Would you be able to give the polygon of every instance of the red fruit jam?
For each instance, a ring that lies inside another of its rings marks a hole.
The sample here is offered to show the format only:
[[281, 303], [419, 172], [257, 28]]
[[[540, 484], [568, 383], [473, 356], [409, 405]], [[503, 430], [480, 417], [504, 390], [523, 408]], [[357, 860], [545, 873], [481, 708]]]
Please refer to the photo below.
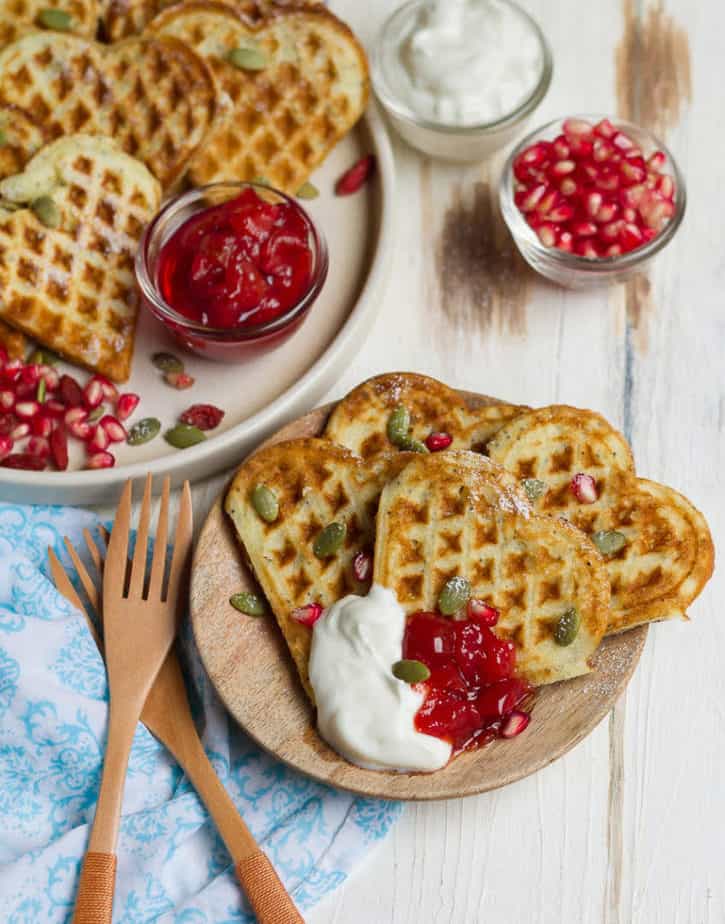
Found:
[[312, 278], [313, 254], [309, 244], [310, 224], [303, 212], [292, 202], [269, 203], [249, 186], [232, 200], [208, 208], [194, 215], [178, 228], [163, 246], [159, 255], [158, 281], [162, 296], [177, 312], [208, 327], [226, 329], [250, 327], [269, 322], [291, 309], [309, 290]]
[[477, 615], [475, 609], [465, 621], [455, 621], [435, 613], [421, 612], [412, 615], [407, 622], [403, 647], [403, 658], [422, 661], [430, 669], [430, 677], [424, 684], [426, 692], [424, 701], [416, 716], [416, 728], [421, 732], [447, 740], [453, 745], [454, 753], [483, 745], [502, 735], [507, 719], [532, 692], [529, 684], [515, 676], [515, 647], [512, 641], [497, 637], [491, 630], [488, 614]]

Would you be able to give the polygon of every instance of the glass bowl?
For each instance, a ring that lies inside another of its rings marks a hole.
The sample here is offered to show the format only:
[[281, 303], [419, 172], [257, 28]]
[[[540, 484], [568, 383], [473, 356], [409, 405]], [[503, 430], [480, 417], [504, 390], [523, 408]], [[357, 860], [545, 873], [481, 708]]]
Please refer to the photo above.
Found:
[[541, 48], [542, 68], [538, 83], [530, 94], [511, 112], [493, 121], [467, 126], [459, 126], [431, 120], [419, 115], [402, 99], [396, 94], [391, 69], [402, 37], [426, 0], [410, 0], [388, 17], [374, 41], [371, 56], [371, 75], [375, 93], [395, 129], [408, 144], [431, 157], [462, 163], [480, 162], [512, 141], [544, 98], [549, 88], [553, 72], [553, 61], [550, 47], [539, 25], [526, 11], [510, 0], [499, 0], [529, 25]]
[[[580, 288], [623, 281], [639, 271], [671, 241], [681, 224], [686, 208], [686, 191], [684, 179], [670, 151], [655, 135], [640, 127], [620, 119], [610, 118], [611, 123], [631, 137], [641, 149], [646, 159], [656, 150], [663, 152], [666, 160], [661, 172], [670, 174], [675, 182], [674, 213], [665, 227], [649, 242], [622, 255], [592, 259], [544, 245], [525, 219], [514, 200], [514, 182], [513, 165], [517, 157], [529, 146], [539, 141], [554, 139], [560, 132], [564, 119], [559, 118], [534, 131], [521, 141], [511, 153], [503, 169], [499, 186], [499, 201], [502, 214], [515, 243], [523, 257], [534, 270], [554, 282], [568, 288]], [[582, 114], [569, 118], [582, 119], [594, 124], [607, 117], [600, 114]]]
[[[184, 348], [210, 359], [231, 362], [242, 360], [254, 352], [264, 351], [277, 346], [293, 333], [303, 321], [321, 291], [327, 276], [329, 261], [325, 239], [307, 212], [293, 199], [280, 191], [259, 183], [221, 182], [194, 189], [170, 199], [147, 226], [136, 254], [135, 271], [143, 305], [161, 322]], [[308, 241], [313, 257], [310, 284], [304, 296], [282, 314], [266, 322], [233, 328], [209, 327], [176, 311], [162, 296], [158, 282], [159, 257], [162, 247], [180, 226], [196, 213], [234, 198], [250, 186], [260, 197], [271, 203], [286, 202], [300, 214], [309, 230]]]

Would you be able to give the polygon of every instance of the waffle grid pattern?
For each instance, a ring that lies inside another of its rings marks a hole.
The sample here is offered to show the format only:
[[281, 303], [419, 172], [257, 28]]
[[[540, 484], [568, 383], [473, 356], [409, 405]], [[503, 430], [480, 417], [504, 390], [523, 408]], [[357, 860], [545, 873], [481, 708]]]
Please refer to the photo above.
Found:
[[0, 16], [0, 49], [27, 35], [40, 31], [43, 27], [38, 24], [38, 16], [41, 11], [50, 8], [67, 12], [71, 18], [70, 32], [90, 38], [95, 37], [100, 9], [98, 0], [55, 0], [51, 3], [46, 0], [3, 0]]

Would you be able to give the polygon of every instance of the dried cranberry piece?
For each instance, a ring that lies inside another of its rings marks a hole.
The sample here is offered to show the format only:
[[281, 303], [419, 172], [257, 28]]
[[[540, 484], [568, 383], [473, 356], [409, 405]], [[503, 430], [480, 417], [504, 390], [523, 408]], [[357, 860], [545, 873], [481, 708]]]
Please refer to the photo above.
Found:
[[16, 469], [41, 471], [45, 469], [46, 465], [45, 459], [29, 453], [13, 453], [4, 458], [0, 463], [1, 467]]
[[183, 423], [194, 426], [203, 431], [211, 430], [217, 427], [221, 422], [224, 416], [225, 412], [216, 406], [209, 404], [194, 404], [181, 414], [179, 419]]
[[373, 154], [363, 157], [358, 161], [343, 174], [336, 183], [335, 189], [336, 195], [349, 195], [358, 191], [367, 181], [372, 176], [375, 166], [375, 159]]

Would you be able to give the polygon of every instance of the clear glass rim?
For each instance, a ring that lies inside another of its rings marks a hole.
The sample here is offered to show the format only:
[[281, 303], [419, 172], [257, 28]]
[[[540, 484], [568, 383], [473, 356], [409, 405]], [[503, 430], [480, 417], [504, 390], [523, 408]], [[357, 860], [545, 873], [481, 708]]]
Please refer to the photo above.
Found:
[[[593, 274], [605, 271], [617, 272], [634, 266], [655, 255], [671, 240], [684, 218], [687, 198], [684, 178], [671, 151], [658, 137], [648, 130], [632, 122], [603, 114], [577, 113], [554, 119], [531, 132], [517, 144], [508, 157], [502, 171], [499, 186], [499, 202], [502, 214], [509, 230], [517, 243], [522, 239], [530, 249], [564, 267]], [[544, 245], [535, 232], [527, 223], [514, 201], [513, 174], [513, 163], [517, 156], [540, 137], [554, 132], [568, 118], [581, 119], [594, 123], [607, 118], [617, 127], [636, 135], [646, 137], [654, 150], [661, 150], [665, 155], [675, 180], [675, 213], [660, 233], [644, 245], [619, 256], [589, 258]]]
[[[273, 187], [261, 183], [228, 181], [214, 183], [192, 189], [168, 200], [154, 217], [144, 230], [135, 259], [135, 272], [138, 285], [145, 300], [152, 306], [152, 312], [187, 333], [219, 341], [249, 341], [258, 339], [281, 330], [301, 316], [318, 296], [326, 279], [329, 266], [329, 255], [325, 238], [307, 211], [292, 197]], [[150, 245], [161, 223], [170, 213], [204, 197], [210, 191], [225, 190], [241, 192], [244, 188], [251, 188], [267, 194], [271, 194], [290, 204], [302, 214], [309, 228], [315, 262], [314, 271], [308, 291], [284, 313], [269, 321], [244, 327], [224, 328], [206, 326], [176, 311], [161, 295], [155, 283], [149, 255]]]
[[419, 115], [395, 96], [387, 82], [382, 62], [382, 51], [386, 34], [398, 18], [403, 19], [425, 0], [409, 0], [389, 15], [378, 32], [372, 46], [371, 57], [371, 73], [373, 86], [377, 97], [393, 116], [412, 125], [444, 134], [476, 135], [496, 132], [525, 119], [541, 103], [549, 88], [553, 74], [553, 58], [551, 48], [538, 22], [525, 10], [512, 0], [498, 1], [515, 10], [531, 27], [539, 42], [542, 53], [542, 71], [538, 82], [530, 94], [511, 112], [495, 120], [463, 126], [429, 119]]

